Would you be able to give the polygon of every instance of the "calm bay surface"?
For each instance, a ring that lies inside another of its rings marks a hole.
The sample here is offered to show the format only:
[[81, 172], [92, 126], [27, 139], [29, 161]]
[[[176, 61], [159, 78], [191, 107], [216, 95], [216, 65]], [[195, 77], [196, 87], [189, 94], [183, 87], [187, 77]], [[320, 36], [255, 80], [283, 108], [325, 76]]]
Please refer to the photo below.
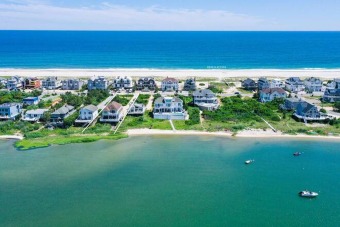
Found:
[[[337, 191], [340, 187], [340, 142], [333, 141], [262, 139], [236, 139], [217, 137], [183, 136], [140, 136], [117, 141], [101, 141], [93, 143], [56, 146], [23, 152], [15, 150], [11, 141], [0, 141], [0, 226], [340, 226], [340, 195]], [[303, 199], [296, 194], [305, 188], [319, 192], [319, 197], [315, 199]], [[252, 165], [244, 165], [245, 159], [256, 159]], [[295, 151], [304, 152], [300, 157], [292, 157]]]

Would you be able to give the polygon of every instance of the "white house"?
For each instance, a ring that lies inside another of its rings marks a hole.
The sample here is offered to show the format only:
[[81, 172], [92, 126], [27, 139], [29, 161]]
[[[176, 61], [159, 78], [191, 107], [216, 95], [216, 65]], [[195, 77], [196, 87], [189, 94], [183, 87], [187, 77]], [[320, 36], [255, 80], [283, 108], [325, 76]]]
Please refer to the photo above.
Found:
[[74, 122], [78, 124], [89, 123], [93, 120], [98, 116], [98, 107], [94, 105], [88, 105], [80, 109], [79, 115], [76, 121]]
[[22, 119], [23, 121], [36, 122], [40, 120], [44, 113], [48, 111], [48, 109], [36, 109], [34, 110], [30, 110], [26, 111], [26, 112]]
[[323, 84], [321, 80], [317, 78], [313, 77], [309, 78], [308, 78], [304, 80], [304, 83], [306, 91], [310, 93], [317, 92], [321, 92], [322, 90], [322, 84]]
[[178, 91], [179, 89], [179, 84], [177, 79], [173, 78], [170, 78], [168, 77], [163, 80], [162, 81], [161, 86], [161, 90], [164, 91]]
[[285, 90], [284, 90], [281, 88], [268, 88], [260, 91], [260, 101], [263, 102], [269, 102], [275, 100], [273, 99], [282, 98], [286, 98], [287, 95], [286, 94]]
[[88, 85], [88, 90], [95, 90], [95, 89], [99, 90], [103, 90], [107, 89], [109, 85], [109, 81], [103, 76], [94, 76], [88, 80], [88, 82], [87, 87]]
[[298, 92], [304, 91], [305, 87], [304, 83], [300, 78], [296, 77], [291, 77], [287, 79], [286, 78], [285, 84], [286, 90], [290, 91], [291, 92], [297, 93]]
[[274, 79], [270, 81], [270, 85], [269, 88], [284, 88], [285, 86], [284, 82], [280, 79]]
[[145, 105], [137, 103], [134, 103], [129, 110], [128, 114], [131, 115], [143, 115], [146, 109]]
[[113, 87], [116, 89], [126, 89], [124, 90], [132, 89], [133, 87], [133, 82], [132, 78], [128, 76], [122, 77], [119, 76], [117, 77], [113, 80]]
[[193, 92], [193, 103], [198, 106], [201, 110], [215, 110], [218, 108], [219, 104], [216, 96], [212, 91], [208, 89], [203, 89], [205, 90], [197, 90]]
[[101, 119], [100, 117], [100, 122], [109, 123], [116, 123], [120, 121], [123, 117], [123, 106], [120, 104], [114, 101], [108, 105], [108, 106], [103, 109]]
[[187, 118], [187, 114], [184, 109], [182, 100], [176, 97], [160, 97], [155, 100], [154, 106], [153, 115], [155, 119], [169, 119], [184, 120]]
[[62, 85], [60, 79], [59, 81], [57, 77], [49, 77], [43, 80], [42, 81], [42, 87], [48, 90], [52, 90], [61, 88]]

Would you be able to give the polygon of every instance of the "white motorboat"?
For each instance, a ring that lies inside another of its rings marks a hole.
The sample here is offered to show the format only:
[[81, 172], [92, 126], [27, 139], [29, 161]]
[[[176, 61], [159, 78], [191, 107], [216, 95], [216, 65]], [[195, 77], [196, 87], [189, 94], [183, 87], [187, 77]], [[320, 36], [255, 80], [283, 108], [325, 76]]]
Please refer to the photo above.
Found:
[[255, 161], [253, 160], [247, 160], [246, 159], [245, 164], [250, 164]]
[[298, 192], [300, 193], [298, 194], [302, 197], [306, 197], [313, 198], [318, 196], [318, 193], [310, 191], [305, 190], [305, 191]]

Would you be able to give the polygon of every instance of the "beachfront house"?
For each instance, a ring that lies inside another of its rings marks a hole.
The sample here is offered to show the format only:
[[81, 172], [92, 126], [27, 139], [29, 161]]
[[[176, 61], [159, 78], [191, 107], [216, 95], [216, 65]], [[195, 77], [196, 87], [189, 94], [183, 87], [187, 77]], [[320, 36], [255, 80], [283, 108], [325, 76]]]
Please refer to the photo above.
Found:
[[117, 77], [113, 80], [113, 88], [119, 90], [117, 89], [132, 90], [133, 88], [133, 82], [132, 78], [128, 76], [124, 76], [124, 77], [119, 76]]
[[266, 79], [268, 78], [262, 77], [260, 78], [259, 79], [257, 83], [259, 92], [260, 91], [264, 89], [270, 88], [270, 82]]
[[330, 89], [334, 89], [339, 88], [340, 90], [340, 79], [333, 79], [333, 80], [327, 83], [327, 88]]
[[70, 116], [70, 115], [74, 113], [75, 109], [73, 106], [69, 105], [66, 104], [55, 111], [51, 114], [51, 118], [50, 120], [53, 125], [62, 125], [65, 119]]
[[61, 81], [62, 85], [62, 90], [80, 90], [84, 84], [84, 81], [79, 79], [66, 79]]
[[24, 89], [39, 89], [41, 86], [41, 80], [39, 80], [39, 79], [35, 77], [36, 78], [28, 78], [24, 79], [23, 84]]
[[284, 102], [285, 103], [280, 106], [281, 108], [281, 109], [289, 111], [296, 110], [297, 106], [302, 102], [306, 102], [299, 98], [286, 98]]
[[327, 88], [324, 93], [323, 97], [323, 101], [326, 102], [336, 102], [340, 101], [340, 87], [338, 88]]
[[89, 123], [95, 119], [98, 115], [98, 107], [94, 105], [90, 104], [92, 105], [88, 105], [80, 109], [79, 115], [75, 122], [77, 124], [84, 124]]
[[61, 81], [56, 77], [47, 77], [46, 79], [42, 80], [42, 87], [48, 90], [53, 90], [61, 88]]
[[179, 83], [177, 79], [173, 78], [170, 78], [168, 77], [163, 80], [162, 81], [161, 86], [161, 90], [163, 91], [167, 91], [169, 92], [174, 91], [178, 91], [179, 89]]
[[196, 79], [194, 78], [190, 78], [186, 80], [184, 84], [183, 90], [186, 91], [195, 91], [197, 89], [196, 84]]
[[121, 104], [114, 101], [113, 101], [103, 109], [102, 114], [100, 120], [100, 122], [109, 123], [116, 123], [123, 119], [123, 107]]
[[242, 81], [242, 87], [246, 90], [256, 90], [257, 87], [256, 83], [253, 79], [247, 78], [246, 80]]
[[25, 106], [32, 105], [37, 105], [39, 102], [39, 97], [28, 97], [23, 99], [23, 103]]
[[320, 121], [325, 120], [330, 118], [325, 114], [321, 113], [316, 106], [307, 102], [302, 102], [300, 103], [299, 103], [293, 116], [300, 120], [302, 120], [306, 122], [309, 121]]
[[0, 105], [0, 120], [15, 120], [16, 117], [22, 113], [22, 104], [20, 103], [5, 103]]
[[129, 110], [128, 115], [143, 115], [146, 109], [145, 105], [144, 104], [134, 103]]
[[26, 112], [22, 118], [23, 121], [35, 122], [39, 121], [44, 114], [44, 113], [48, 111], [48, 109], [37, 109], [33, 110], [30, 110], [26, 111]]
[[297, 93], [303, 91], [304, 91], [305, 87], [304, 82], [298, 77], [291, 77], [285, 80], [285, 86], [286, 90], [290, 91], [291, 92]]
[[152, 77], [141, 77], [143, 78], [139, 78], [136, 85], [136, 89], [139, 90], [143, 90], [148, 91], [157, 89], [156, 88], [156, 83], [154, 78]]
[[106, 90], [108, 88], [109, 84], [108, 80], [103, 76], [94, 76], [88, 80], [88, 85], [87, 83], [88, 89], [89, 90]]
[[7, 80], [6, 84], [6, 88], [11, 91], [12, 90], [17, 90], [21, 88], [22, 88], [23, 84], [23, 79], [21, 77], [17, 76], [15, 76], [11, 77], [11, 78]]
[[304, 80], [305, 90], [310, 93], [316, 92], [320, 92], [322, 91], [322, 87], [323, 83], [319, 78], [311, 77], [309, 78], [308, 78]]
[[283, 98], [283, 99], [287, 97], [285, 90], [284, 90], [281, 88], [268, 88], [260, 91], [260, 97], [259, 97], [261, 102], [269, 102], [274, 100], [275, 99]]
[[211, 110], [209, 111], [215, 110], [218, 108], [219, 104], [216, 96], [212, 91], [208, 89], [203, 89], [205, 90], [197, 90], [193, 92], [193, 101], [194, 105], [198, 106], [201, 110]]
[[284, 82], [280, 79], [272, 79], [270, 82], [269, 88], [284, 88], [285, 86]]
[[156, 119], [169, 119], [184, 120], [187, 118], [187, 114], [184, 109], [182, 100], [176, 97], [160, 97], [155, 100], [154, 104], [153, 117]]

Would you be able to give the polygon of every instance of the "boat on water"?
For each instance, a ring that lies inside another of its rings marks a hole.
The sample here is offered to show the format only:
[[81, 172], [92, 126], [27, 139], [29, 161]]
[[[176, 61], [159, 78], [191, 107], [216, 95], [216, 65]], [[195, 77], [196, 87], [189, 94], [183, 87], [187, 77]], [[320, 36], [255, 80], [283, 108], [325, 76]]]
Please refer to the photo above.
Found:
[[299, 156], [303, 153], [299, 152], [296, 152], [292, 154], [295, 156]]
[[245, 164], [250, 164], [255, 161], [253, 160], [247, 160], [246, 159]]
[[300, 193], [298, 194], [302, 197], [313, 198], [318, 196], [318, 193], [310, 191], [305, 190], [305, 191], [298, 192]]

